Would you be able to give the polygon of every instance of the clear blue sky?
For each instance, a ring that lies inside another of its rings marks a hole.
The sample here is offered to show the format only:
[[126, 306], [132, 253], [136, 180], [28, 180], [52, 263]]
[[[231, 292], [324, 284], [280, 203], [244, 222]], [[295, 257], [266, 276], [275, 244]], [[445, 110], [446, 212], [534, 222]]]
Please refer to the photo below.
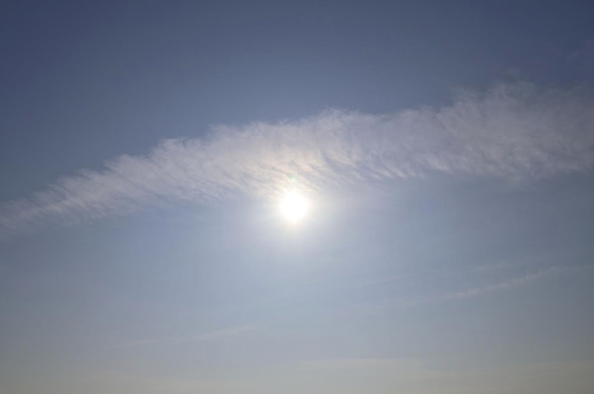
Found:
[[[5, 1], [0, 6], [0, 390], [11, 394], [140, 393], [441, 393], [588, 394], [594, 390], [594, 203], [594, 8], [586, 2], [519, 1], [163, 2], [45, 2]], [[309, 204], [305, 216], [295, 224], [282, 215], [281, 205], [287, 192], [299, 193]]]

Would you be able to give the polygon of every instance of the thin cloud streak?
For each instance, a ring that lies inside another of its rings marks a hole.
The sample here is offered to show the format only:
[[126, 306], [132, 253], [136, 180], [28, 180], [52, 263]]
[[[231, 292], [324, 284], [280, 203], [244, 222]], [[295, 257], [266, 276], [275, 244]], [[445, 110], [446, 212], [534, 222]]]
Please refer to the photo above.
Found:
[[82, 170], [76, 175], [63, 177], [48, 188], [28, 198], [0, 205], [0, 235], [7, 235], [45, 222], [68, 223], [133, 212], [147, 206], [185, 202], [210, 203], [244, 195], [269, 198], [280, 193], [297, 179], [301, 188], [308, 191], [372, 180], [426, 176], [432, 173], [458, 174], [498, 177], [513, 180], [544, 177], [575, 171], [590, 171], [594, 165], [594, 95], [589, 85], [566, 90], [542, 89], [530, 83], [498, 84], [484, 93], [464, 91], [457, 96], [451, 105], [436, 109], [427, 107], [380, 115], [334, 110], [301, 120], [275, 123], [255, 123], [241, 127], [216, 126], [206, 139], [166, 139], [146, 156], [122, 156], [110, 161], [99, 171]]
[[535, 273], [529, 273], [521, 277], [516, 277], [496, 284], [484, 286], [448, 294], [440, 296], [439, 299], [444, 300], [462, 298], [471, 297], [504, 290], [510, 288], [525, 285], [542, 278], [550, 274], [568, 270], [567, 268], [555, 267], [550, 267]]
[[475, 297], [507, 290], [512, 288], [524, 286], [553, 274], [581, 272], [589, 267], [573, 266], [566, 267], [556, 266], [552, 266], [539, 271], [508, 279], [504, 281], [493, 284], [449, 293], [438, 295], [422, 297], [422, 296], [412, 298], [387, 300], [377, 305], [359, 305], [357, 308], [366, 313], [378, 313], [389, 309], [402, 308], [424, 305], [439, 302]]

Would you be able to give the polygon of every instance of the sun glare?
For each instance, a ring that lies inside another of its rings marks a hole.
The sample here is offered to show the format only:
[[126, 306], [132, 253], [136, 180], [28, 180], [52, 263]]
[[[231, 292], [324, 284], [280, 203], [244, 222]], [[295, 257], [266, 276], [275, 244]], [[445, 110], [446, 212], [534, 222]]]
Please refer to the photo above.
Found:
[[306, 214], [308, 210], [309, 205], [307, 200], [304, 196], [297, 192], [291, 191], [286, 194], [283, 199], [280, 206], [281, 212], [286, 219], [292, 223], [296, 223], [303, 219]]

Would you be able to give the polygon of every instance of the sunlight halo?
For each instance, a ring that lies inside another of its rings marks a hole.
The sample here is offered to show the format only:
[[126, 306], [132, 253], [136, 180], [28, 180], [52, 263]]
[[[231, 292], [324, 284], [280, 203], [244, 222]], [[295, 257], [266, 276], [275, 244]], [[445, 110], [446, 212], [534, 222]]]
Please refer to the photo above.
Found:
[[291, 223], [296, 223], [301, 221], [306, 215], [308, 211], [309, 206], [309, 202], [303, 195], [296, 191], [288, 191], [284, 196], [281, 201], [280, 206], [280, 210], [283, 216]]

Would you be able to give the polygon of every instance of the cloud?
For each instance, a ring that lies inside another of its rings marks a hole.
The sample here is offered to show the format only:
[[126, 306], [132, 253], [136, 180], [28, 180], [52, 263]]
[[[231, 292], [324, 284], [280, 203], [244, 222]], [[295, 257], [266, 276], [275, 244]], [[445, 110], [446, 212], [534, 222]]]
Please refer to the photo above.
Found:
[[574, 273], [583, 271], [590, 268], [586, 266], [569, 266], [565, 267], [557, 266], [551, 266], [543, 269], [539, 271], [512, 278], [493, 284], [438, 295], [411, 297], [385, 300], [380, 303], [372, 305], [358, 305], [357, 308], [362, 312], [375, 314], [387, 310], [397, 308], [403, 308], [465, 298], [474, 297], [506, 290], [511, 288], [523, 286], [553, 274], [564, 273]]
[[163, 344], [168, 345], [175, 345], [190, 342], [202, 342], [218, 340], [238, 336], [248, 332], [258, 330], [257, 326], [251, 325], [244, 325], [238, 327], [216, 331], [208, 332], [192, 336], [163, 338], [157, 339], [136, 340], [113, 346], [110, 348], [121, 348]]
[[523, 276], [512, 278], [508, 280], [494, 284], [442, 295], [439, 299], [444, 300], [462, 298], [471, 297], [504, 290], [510, 288], [525, 285], [553, 273], [561, 272], [567, 270], [566, 268], [556, 267], [550, 267], [534, 273], [529, 273]]
[[589, 85], [568, 89], [543, 89], [528, 83], [498, 84], [483, 93], [461, 91], [450, 105], [439, 108], [426, 107], [379, 115], [337, 110], [329, 110], [311, 118], [275, 123], [255, 123], [240, 127], [216, 126], [205, 139], [166, 139], [145, 156], [121, 156], [105, 163], [105, 168], [97, 171], [83, 170], [75, 175], [63, 177], [48, 188], [28, 198], [4, 203], [0, 207], [0, 234], [7, 234], [43, 222], [60, 223], [101, 218], [135, 211], [145, 206], [186, 202], [208, 203], [245, 195], [260, 197], [273, 197], [298, 180], [300, 187], [308, 191], [378, 179], [419, 177], [435, 173], [498, 177], [508, 179], [540, 178], [575, 171], [590, 171], [594, 164], [594, 95]]

